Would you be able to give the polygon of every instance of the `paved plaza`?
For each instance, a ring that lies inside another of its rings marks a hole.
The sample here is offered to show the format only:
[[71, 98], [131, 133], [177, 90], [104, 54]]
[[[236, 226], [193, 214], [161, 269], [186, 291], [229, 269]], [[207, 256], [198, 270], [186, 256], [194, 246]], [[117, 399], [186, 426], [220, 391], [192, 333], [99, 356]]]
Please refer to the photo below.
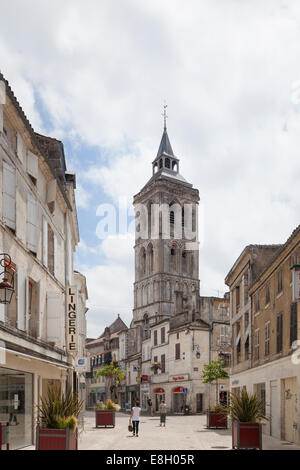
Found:
[[[93, 412], [87, 411], [84, 416], [84, 423], [80, 430], [79, 443], [79, 450], [194, 450], [231, 450], [231, 430], [218, 430], [206, 429], [206, 416], [202, 415], [182, 416], [171, 416], [167, 417], [166, 427], [160, 427], [159, 416], [149, 417], [144, 415], [141, 419], [139, 437], [134, 437], [128, 430], [128, 424], [129, 416], [123, 413], [117, 413], [116, 418], [116, 424], [115, 428], [95, 428], [95, 418]], [[300, 446], [278, 440], [269, 436], [263, 435], [263, 450], [300, 450]], [[33, 446], [25, 448], [28, 450], [34, 450]]]

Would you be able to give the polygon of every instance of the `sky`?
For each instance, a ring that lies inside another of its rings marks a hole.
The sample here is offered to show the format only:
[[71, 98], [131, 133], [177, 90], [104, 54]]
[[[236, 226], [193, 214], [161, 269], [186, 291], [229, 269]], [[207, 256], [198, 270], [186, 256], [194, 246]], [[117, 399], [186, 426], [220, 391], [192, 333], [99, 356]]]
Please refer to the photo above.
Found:
[[299, 223], [300, 129], [300, 2], [296, 0], [254, 0], [242, 2], [238, 0], [143, 0], [51, 0], [11, 0], [1, 3], [0, 28], [0, 69], [10, 84], [35, 131], [61, 139], [64, 144], [68, 170], [74, 170], [77, 175], [76, 198], [81, 239], [75, 254], [75, 266], [86, 276], [89, 296], [88, 337], [96, 337], [119, 315], [129, 326], [132, 316], [134, 269], [133, 237], [125, 232], [100, 240], [98, 231], [103, 204], [112, 204], [117, 208], [120, 200], [131, 206], [133, 197], [152, 176], [151, 164], [157, 153], [163, 129], [162, 106], [167, 103], [168, 133], [175, 155], [180, 158], [180, 173], [200, 191], [200, 295], [223, 295], [227, 288], [223, 280], [246, 244], [283, 243]]

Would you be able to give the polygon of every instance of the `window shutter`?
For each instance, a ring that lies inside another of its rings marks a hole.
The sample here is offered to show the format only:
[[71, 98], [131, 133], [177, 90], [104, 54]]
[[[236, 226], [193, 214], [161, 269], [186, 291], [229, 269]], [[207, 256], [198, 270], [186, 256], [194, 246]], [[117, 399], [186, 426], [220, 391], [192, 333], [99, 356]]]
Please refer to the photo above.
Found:
[[48, 267], [48, 225], [47, 221], [45, 217], [43, 217], [42, 221], [43, 225], [42, 230], [42, 261], [44, 266], [47, 267]]
[[17, 155], [20, 161], [24, 164], [25, 160], [26, 149], [25, 146], [24, 142], [20, 134], [17, 131]]
[[296, 339], [297, 341], [297, 303], [295, 302], [294, 301], [291, 305], [290, 324], [290, 346], [292, 346], [292, 344]]
[[28, 151], [27, 156], [27, 171], [30, 175], [36, 179], [38, 178], [38, 157], [30, 151]]
[[157, 343], [157, 330], [155, 330], [154, 333], [154, 344], [156, 347]]
[[175, 346], [175, 357], [176, 361], [178, 359], [180, 359], [180, 343], [177, 343]]
[[54, 202], [55, 202], [56, 198], [56, 180], [54, 179], [52, 180], [50, 180], [47, 184], [47, 204]]
[[3, 130], [3, 106], [0, 101], [0, 131], [2, 134]]
[[281, 352], [282, 348], [282, 344], [283, 326], [283, 317], [281, 312], [277, 317], [277, 353]]
[[40, 280], [37, 284], [36, 289], [37, 287], [37, 329], [36, 327], [37, 334], [37, 338], [41, 338], [41, 305], [40, 286]]
[[9, 227], [14, 230], [16, 229], [16, 172], [15, 168], [3, 161], [3, 217], [5, 224]]
[[37, 204], [35, 199], [32, 193], [28, 193], [27, 198], [27, 245], [28, 249], [35, 253], [37, 252]]
[[18, 296], [17, 303], [17, 325], [18, 329], [25, 331], [26, 327], [25, 319], [26, 305], [25, 279], [24, 271], [23, 269], [19, 267], [17, 273], [17, 292]]
[[27, 277], [25, 280], [25, 328], [28, 333], [29, 329], [29, 319], [30, 321], [29, 312], [29, 280]]
[[47, 337], [47, 341], [57, 343], [58, 345], [62, 345], [62, 332], [63, 328], [62, 319], [63, 313], [62, 294], [59, 292], [47, 292], [47, 308], [46, 321]]
[[57, 266], [57, 237], [55, 233], [54, 234], [54, 276], [57, 278], [58, 271]]
[[161, 358], [161, 372], [164, 373], [165, 371], [165, 355], [162, 355]]

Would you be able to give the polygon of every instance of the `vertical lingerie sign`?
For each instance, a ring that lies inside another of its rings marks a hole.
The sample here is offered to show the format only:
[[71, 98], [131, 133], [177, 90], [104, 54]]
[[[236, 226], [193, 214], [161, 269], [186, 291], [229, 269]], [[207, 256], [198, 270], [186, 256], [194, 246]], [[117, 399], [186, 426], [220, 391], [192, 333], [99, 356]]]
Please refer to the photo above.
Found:
[[77, 352], [77, 289], [75, 286], [71, 286], [68, 288], [67, 303], [67, 350], [70, 352]]

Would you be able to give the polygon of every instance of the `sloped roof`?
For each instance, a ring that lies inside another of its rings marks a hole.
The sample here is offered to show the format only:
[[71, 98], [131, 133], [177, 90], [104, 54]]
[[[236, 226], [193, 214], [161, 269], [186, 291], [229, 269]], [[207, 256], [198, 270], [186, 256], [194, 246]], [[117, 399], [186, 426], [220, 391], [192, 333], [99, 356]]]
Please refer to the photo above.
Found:
[[57, 180], [59, 188], [68, 207], [71, 211], [73, 210], [61, 180], [57, 178], [57, 175], [55, 174], [43, 147], [41, 146], [36, 134], [19, 102], [14, 94], [14, 93], [8, 82], [0, 71], [0, 81], [3, 81], [5, 84], [6, 92], [8, 96], [13, 104], [18, 114], [22, 120], [26, 128], [30, 135], [32, 143], [36, 146], [41, 154], [44, 158], [53, 175]]
[[157, 158], [158, 158], [164, 153], [170, 156], [173, 156], [174, 158], [174, 155], [170, 142], [167, 132], [166, 128], [165, 128], [163, 133], [158, 151], [156, 159]]

